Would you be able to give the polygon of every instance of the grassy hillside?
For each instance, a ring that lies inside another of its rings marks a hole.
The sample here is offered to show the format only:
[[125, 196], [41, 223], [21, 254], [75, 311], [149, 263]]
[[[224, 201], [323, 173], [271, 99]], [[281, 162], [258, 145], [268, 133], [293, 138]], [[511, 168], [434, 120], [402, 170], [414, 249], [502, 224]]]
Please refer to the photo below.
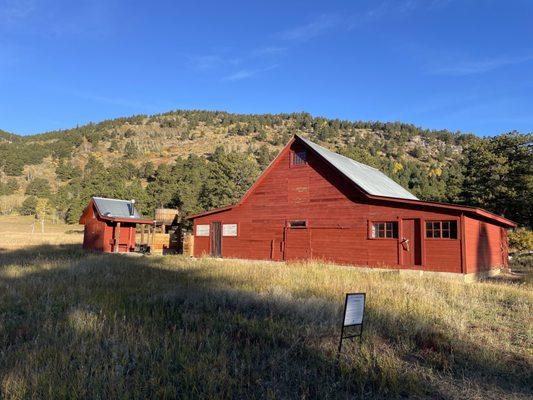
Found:
[[440, 174], [461, 152], [461, 144], [471, 136], [450, 133], [446, 131], [431, 131], [400, 123], [379, 123], [340, 121], [313, 117], [308, 114], [250, 115], [231, 114], [223, 112], [189, 111], [176, 111], [158, 115], [122, 118], [60, 131], [22, 137], [6, 134], [0, 137], [5, 141], [0, 146], [0, 155], [6, 156], [0, 164], [7, 176], [19, 176], [20, 192], [35, 177], [42, 177], [48, 180], [53, 188], [59, 186], [55, 171], [61, 159], [71, 160], [72, 165], [83, 168], [91, 154], [107, 165], [124, 156], [138, 168], [150, 161], [156, 166], [162, 163], [171, 163], [178, 157], [187, 157], [190, 153], [205, 157], [213, 153], [218, 146], [242, 152], [255, 151], [262, 147], [274, 155], [296, 132], [338, 150], [353, 151], [356, 147], [355, 156], [361, 154], [367, 163], [382, 166], [396, 159], [405, 166], [413, 164], [428, 174]]
[[[530, 321], [533, 299], [531, 283], [512, 283], [496, 280], [469, 284], [439, 279], [403, 277], [395, 273], [365, 272], [355, 268], [320, 264], [286, 264], [204, 259], [192, 260], [178, 256], [158, 257], [132, 257], [83, 253], [78, 244], [52, 245], [43, 244], [28, 248], [22, 239], [17, 247], [4, 243], [6, 235], [0, 237], [0, 395], [4, 399], [43, 398], [353, 398], [362, 395], [371, 398], [493, 399], [529, 399], [532, 391], [533, 346]], [[362, 345], [347, 344], [345, 352], [337, 362], [336, 351], [344, 292], [362, 291], [367, 293], [366, 325]], [[14, 223], [0, 217], [0, 226]]]
[[0, 132], [0, 200], [7, 196], [14, 196], [5, 201], [0, 201], [0, 214], [8, 214], [17, 209], [24, 213], [35, 213], [36, 197], [49, 199], [48, 210], [71, 222], [76, 222], [91, 195], [129, 198], [136, 197], [140, 210], [149, 214], [158, 206], [179, 207], [185, 215], [236, 201], [293, 135], [298, 134], [354, 159], [378, 168], [422, 199], [460, 203], [482, 207], [515, 220], [523, 225], [532, 226], [533, 156], [532, 135], [513, 133], [482, 139], [472, 135], [422, 129], [408, 124], [333, 120], [312, 116], [306, 113], [249, 115], [202, 111], [174, 111], [158, 115], [121, 118], [66, 130], [21, 137]]

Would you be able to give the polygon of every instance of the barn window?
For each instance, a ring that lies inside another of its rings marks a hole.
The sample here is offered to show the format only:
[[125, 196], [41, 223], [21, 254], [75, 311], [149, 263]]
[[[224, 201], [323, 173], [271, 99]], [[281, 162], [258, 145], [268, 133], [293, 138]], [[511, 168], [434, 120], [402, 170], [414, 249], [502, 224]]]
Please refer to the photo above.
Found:
[[293, 152], [293, 160], [292, 164], [296, 166], [301, 165], [305, 165], [307, 160], [306, 151], [304, 150], [304, 151]]
[[398, 238], [398, 222], [373, 222], [371, 229], [371, 238]]
[[457, 221], [426, 221], [426, 238], [449, 239], [457, 239]]
[[307, 226], [307, 221], [305, 220], [291, 220], [293, 221], [289, 221], [289, 227], [294, 228], [306, 228]]

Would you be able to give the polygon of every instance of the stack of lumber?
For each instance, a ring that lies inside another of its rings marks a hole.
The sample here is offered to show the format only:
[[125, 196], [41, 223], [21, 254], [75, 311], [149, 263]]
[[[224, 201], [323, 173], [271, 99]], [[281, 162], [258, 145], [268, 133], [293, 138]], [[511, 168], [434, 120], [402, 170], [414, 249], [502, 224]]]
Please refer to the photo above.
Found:
[[165, 233], [154, 233], [152, 237], [152, 241], [150, 245], [150, 253], [153, 254], [163, 254], [164, 250], [165, 250], [169, 249], [170, 245], [170, 235]]

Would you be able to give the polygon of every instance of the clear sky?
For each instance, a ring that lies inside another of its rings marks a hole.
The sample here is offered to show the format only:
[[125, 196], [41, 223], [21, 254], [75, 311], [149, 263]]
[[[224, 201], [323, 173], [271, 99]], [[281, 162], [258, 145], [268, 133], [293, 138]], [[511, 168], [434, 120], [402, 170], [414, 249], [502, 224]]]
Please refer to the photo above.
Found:
[[429, 128], [443, 128], [490, 136], [515, 129], [524, 132], [533, 132], [533, 1], [452, 0], [296, 1], [225, 1], [27, 0], [0, 0], [0, 129], [20, 134], [35, 133], [123, 116], [164, 112], [174, 109], [212, 109], [243, 113], [270, 113], [307, 111], [314, 115], [355, 120], [403, 121]]

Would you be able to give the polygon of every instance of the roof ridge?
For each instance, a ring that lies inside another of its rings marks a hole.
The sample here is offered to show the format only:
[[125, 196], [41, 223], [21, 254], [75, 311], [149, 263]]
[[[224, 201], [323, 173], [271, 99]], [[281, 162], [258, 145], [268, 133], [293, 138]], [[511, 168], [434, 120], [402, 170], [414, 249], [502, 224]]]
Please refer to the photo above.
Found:
[[298, 135], [294, 135], [303, 140], [308, 141], [317, 146], [325, 150], [334, 154], [334, 155], [342, 157], [361, 166], [365, 167], [381, 172], [380, 170], [376, 168], [358, 161], [344, 155], [331, 150], [314, 142], [307, 138]]
[[93, 199], [98, 199], [107, 200], [116, 201], [127, 202], [131, 202], [131, 200], [117, 199], [104, 197], [96, 196], [92, 196]]

